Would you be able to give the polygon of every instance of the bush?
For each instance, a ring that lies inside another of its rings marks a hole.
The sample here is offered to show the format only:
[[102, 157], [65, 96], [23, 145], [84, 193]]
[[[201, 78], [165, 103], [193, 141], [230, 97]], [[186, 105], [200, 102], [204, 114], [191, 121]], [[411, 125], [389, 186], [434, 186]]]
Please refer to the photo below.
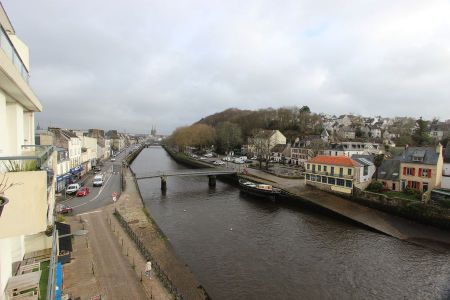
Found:
[[384, 188], [384, 186], [381, 182], [377, 181], [373, 181], [375, 182], [371, 182], [366, 189], [368, 191], [372, 192], [379, 193], [383, 192]]
[[413, 196], [416, 198], [420, 200], [422, 198], [422, 194], [420, 190], [407, 187], [402, 191], [405, 193], [405, 194]]

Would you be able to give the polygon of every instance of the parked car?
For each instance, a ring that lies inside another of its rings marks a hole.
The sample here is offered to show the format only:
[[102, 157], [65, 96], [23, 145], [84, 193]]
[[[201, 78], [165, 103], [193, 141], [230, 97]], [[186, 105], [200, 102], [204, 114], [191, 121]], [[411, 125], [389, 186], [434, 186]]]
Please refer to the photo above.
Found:
[[61, 205], [58, 206], [57, 211], [58, 213], [63, 214], [68, 214], [73, 212], [73, 208], [69, 206], [61, 204]]
[[228, 162], [232, 161], [232, 158], [227, 156], [228, 157], [223, 157], [222, 160], [224, 161], [228, 161]]
[[78, 183], [73, 183], [75, 184], [71, 184], [67, 186], [66, 190], [66, 194], [67, 194], [71, 195], [76, 193], [81, 187], [82, 186]]
[[83, 187], [81, 188], [76, 192], [76, 196], [78, 197], [82, 197], [85, 196], [89, 194], [89, 188], [87, 187]]
[[103, 184], [104, 178], [103, 174], [99, 174], [95, 176], [93, 180], [93, 186], [95, 187], [102, 186]]
[[254, 156], [250, 159], [252, 160], [256, 160], [257, 158], [257, 156]]
[[213, 154], [211, 153], [206, 153], [204, 156], [204, 157], [211, 158], [213, 157]]
[[97, 166], [94, 166], [92, 169], [95, 174], [99, 173], [101, 170], [101, 168]]
[[110, 160], [111, 162], [115, 162], [116, 160], [113, 156]]
[[200, 160], [207, 160], [207, 158], [205, 157], [200, 157]]
[[224, 165], [225, 163], [224, 162], [220, 160], [216, 160], [216, 162], [215, 160], [213, 164], [216, 165]]
[[244, 161], [243, 160], [239, 158], [235, 158], [233, 162], [237, 164], [244, 164]]

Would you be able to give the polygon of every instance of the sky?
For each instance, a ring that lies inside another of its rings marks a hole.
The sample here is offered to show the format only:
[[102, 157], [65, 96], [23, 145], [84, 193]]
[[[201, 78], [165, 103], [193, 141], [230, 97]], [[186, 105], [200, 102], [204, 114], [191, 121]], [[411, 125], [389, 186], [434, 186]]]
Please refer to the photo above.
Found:
[[18, 36], [30, 47], [31, 85], [45, 109], [35, 116], [41, 127], [52, 126], [83, 129], [92, 128], [116, 129], [127, 132], [146, 133], [155, 125], [159, 133], [168, 134], [177, 127], [191, 124], [208, 115], [233, 107], [244, 109], [308, 105], [313, 112], [335, 114], [353, 113], [369, 116], [403, 116], [450, 119], [450, 1], [430, 0], [344, 0], [223, 1], [119, 0], [112, 1], [102, 0], [1, 0]]

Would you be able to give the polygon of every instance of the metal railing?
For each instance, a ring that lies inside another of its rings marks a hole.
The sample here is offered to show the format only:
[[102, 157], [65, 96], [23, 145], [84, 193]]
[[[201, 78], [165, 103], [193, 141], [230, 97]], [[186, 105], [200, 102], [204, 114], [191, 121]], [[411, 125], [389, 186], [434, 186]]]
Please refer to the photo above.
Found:
[[174, 285], [170, 279], [162, 269], [148, 250], [135, 232], [131, 229], [129, 225], [119, 212], [115, 210], [114, 214], [117, 219], [128, 235], [133, 241], [135, 243], [141, 254], [147, 261], [151, 261], [152, 265], [152, 269], [158, 277], [168, 291], [173, 295], [175, 300], [181, 300], [184, 298]]
[[23, 79], [28, 83], [29, 83], [29, 77], [30, 77], [27, 69], [21, 58], [10, 39], [5, 29], [0, 24], [0, 47], [10, 59], [11, 61], [16, 67]]
[[47, 295], [46, 299], [55, 299], [56, 277], [56, 267], [58, 262], [57, 251], [58, 247], [57, 245], [58, 239], [58, 235], [57, 230], [55, 224], [53, 224], [52, 246], [49, 268], [49, 273], [47, 287]]

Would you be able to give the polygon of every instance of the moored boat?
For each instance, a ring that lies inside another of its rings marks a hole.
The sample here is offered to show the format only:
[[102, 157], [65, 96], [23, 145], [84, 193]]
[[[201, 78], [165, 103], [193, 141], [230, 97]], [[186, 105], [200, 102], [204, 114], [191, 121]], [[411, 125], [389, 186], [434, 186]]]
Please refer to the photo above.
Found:
[[269, 198], [273, 200], [278, 196], [281, 194], [281, 190], [272, 186], [272, 185], [256, 183], [240, 178], [239, 183], [241, 190], [242, 191], [248, 194], [259, 197]]

